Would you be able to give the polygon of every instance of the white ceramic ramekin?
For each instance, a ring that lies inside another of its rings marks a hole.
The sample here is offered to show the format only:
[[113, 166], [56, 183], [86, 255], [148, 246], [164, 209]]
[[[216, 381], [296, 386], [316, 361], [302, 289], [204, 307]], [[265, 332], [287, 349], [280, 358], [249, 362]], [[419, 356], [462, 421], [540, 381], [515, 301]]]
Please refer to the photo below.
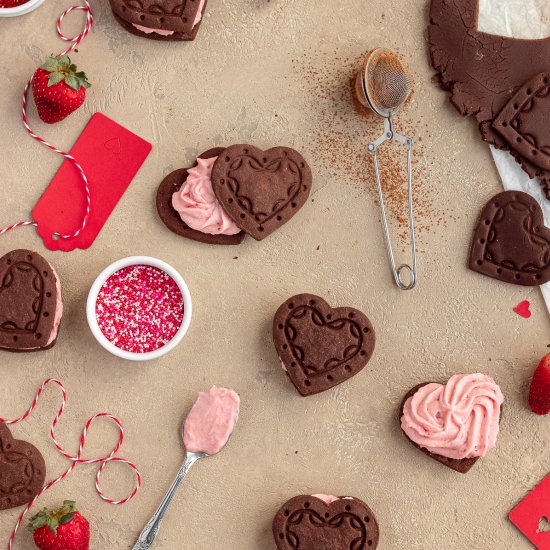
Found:
[[27, 2], [19, 6], [11, 8], [0, 8], [0, 17], [13, 17], [23, 15], [28, 13], [34, 10], [40, 6], [45, 0], [28, 0]]
[[[158, 259], [145, 256], [133, 256], [116, 261], [103, 270], [93, 284], [89, 292], [86, 309], [88, 323], [92, 333], [101, 346], [116, 356], [133, 361], [143, 361], [156, 359], [168, 353], [178, 345], [188, 330], [192, 316], [192, 302], [189, 290], [182, 276], [170, 265]], [[136, 265], [146, 265], [158, 268], [168, 274], [177, 284], [182, 294], [184, 306], [184, 316], [181, 326], [173, 338], [165, 345], [153, 351], [144, 353], [135, 353], [120, 349], [108, 340], [99, 327], [96, 316], [96, 303], [99, 291], [108, 278], [116, 272], [124, 268]]]

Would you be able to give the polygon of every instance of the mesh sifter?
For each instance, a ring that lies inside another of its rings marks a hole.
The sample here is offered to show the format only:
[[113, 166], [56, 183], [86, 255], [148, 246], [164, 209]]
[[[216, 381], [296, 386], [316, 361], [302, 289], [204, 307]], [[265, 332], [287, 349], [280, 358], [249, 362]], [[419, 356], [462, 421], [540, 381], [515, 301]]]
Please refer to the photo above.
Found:
[[[369, 52], [364, 61], [362, 69], [357, 78], [356, 89], [359, 101], [384, 119], [384, 133], [376, 140], [369, 144], [369, 150], [372, 154], [378, 189], [381, 216], [387, 250], [395, 282], [400, 289], [407, 290], [414, 288], [417, 278], [416, 244], [414, 229], [412, 190], [412, 158], [413, 140], [395, 132], [393, 126], [394, 117], [410, 95], [413, 84], [413, 79], [409, 69], [396, 54], [381, 48]], [[402, 264], [397, 267], [393, 250], [385, 209], [384, 197], [377, 156], [377, 152], [380, 146], [386, 142], [391, 140], [401, 143], [407, 147], [407, 173], [409, 224], [411, 236], [412, 260], [412, 266], [408, 264]], [[404, 279], [404, 272], [408, 273], [408, 281]]]

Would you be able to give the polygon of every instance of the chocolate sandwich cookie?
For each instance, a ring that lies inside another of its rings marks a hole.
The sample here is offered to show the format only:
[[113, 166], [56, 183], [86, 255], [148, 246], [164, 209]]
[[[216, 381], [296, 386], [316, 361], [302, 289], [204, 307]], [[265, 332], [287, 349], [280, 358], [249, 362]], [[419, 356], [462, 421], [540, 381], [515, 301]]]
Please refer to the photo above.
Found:
[[[196, 241], [210, 244], [231, 245], [239, 245], [243, 240], [246, 234], [242, 231], [233, 235], [215, 234], [211, 234], [193, 229], [185, 223], [179, 213], [173, 206], [173, 195], [180, 190], [182, 186], [186, 181], [189, 174], [188, 169], [180, 169], [170, 173], [162, 182], [157, 190], [156, 203], [157, 209], [159, 216], [163, 222], [170, 230], [179, 235]], [[203, 159], [210, 159], [218, 156], [226, 149], [222, 148], [213, 148], [201, 154], [198, 158]]]
[[[503, 397], [499, 387], [490, 376], [479, 374], [471, 375], [455, 375], [445, 385], [427, 382], [417, 385], [407, 393], [402, 402], [399, 412], [399, 423], [404, 434], [415, 447], [442, 464], [460, 473], [467, 473], [479, 459], [485, 456], [486, 452], [495, 445], [502, 408]], [[419, 393], [422, 388], [426, 388], [426, 396]]]
[[193, 168], [171, 172], [160, 185], [157, 194], [157, 210], [163, 222], [175, 233], [204, 243], [221, 244], [240, 244], [247, 233], [257, 240], [261, 240], [290, 220], [305, 203], [310, 193], [312, 182], [311, 170], [301, 155], [289, 147], [275, 147], [265, 152], [251, 145], [235, 145], [230, 147], [212, 149], [201, 155]]
[[14, 508], [30, 502], [39, 492], [43, 487], [46, 474], [46, 467], [44, 459], [38, 450], [28, 442], [14, 439], [6, 424], [0, 422], [0, 510]]
[[451, 93], [451, 101], [462, 116], [475, 116], [479, 125], [482, 138], [498, 148], [510, 151], [530, 177], [540, 177], [548, 198], [550, 198], [550, 126], [548, 119], [550, 102], [550, 38], [539, 40], [516, 39], [488, 34], [477, 30], [479, 9], [478, 0], [432, 0], [429, 14], [430, 22], [428, 31], [431, 60], [442, 88]]
[[111, 8], [116, 20], [128, 31], [135, 35], [155, 40], [172, 41], [191, 41], [195, 39], [206, 8], [207, 0], [110, 0]]
[[538, 202], [528, 194], [517, 191], [507, 191], [496, 195], [485, 205], [475, 228], [469, 259], [469, 267], [474, 271], [505, 282], [527, 286], [537, 286], [550, 281], [550, 230], [544, 224], [543, 212]]
[[36, 351], [49, 349], [55, 344], [63, 311], [60, 282], [56, 272], [50, 264], [36, 252], [28, 250], [15, 250], [0, 258], [0, 349], [7, 351], [20, 352]]
[[306, 202], [311, 190], [312, 182], [311, 170], [302, 155], [293, 149], [286, 147], [277, 147], [264, 151], [251, 145], [242, 144], [229, 147], [219, 157], [212, 169], [212, 183], [215, 194], [225, 210], [237, 225], [256, 240], [262, 240], [291, 219]]
[[301, 395], [306, 396], [321, 392], [340, 384], [361, 371], [371, 358], [375, 345], [375, 331], [369, 319], [359, 310], [348, 307], [333, 308], [320, 297], [310, 294], [300, 294], [290, 298], [280, 306], [275, 315], [273, 323], [273, 340], [284, 370]]
[[350, 497], [334, 497], [327, 495], [301, 495], [291, 499], [282, 506], [274, 518], [272, 526], [275, 543], [279, 550], [376, 550], [379, 540], [379, 529], [377, 521], [371, 509], [359, 499]]

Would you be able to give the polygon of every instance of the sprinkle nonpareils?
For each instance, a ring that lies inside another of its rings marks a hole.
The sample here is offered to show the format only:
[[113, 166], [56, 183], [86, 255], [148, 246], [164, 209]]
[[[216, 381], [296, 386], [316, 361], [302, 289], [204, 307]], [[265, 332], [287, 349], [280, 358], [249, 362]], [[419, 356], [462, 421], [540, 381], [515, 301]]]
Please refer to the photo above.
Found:
[[181, 326], [184, 315], [183, 296], [176, 282], [166, 273], [160, 269], [146, 265], [135, 265], [118, 270], [105, 281], [98, 294], [96, 304], [96, 316], [99, 327], [107, 339], [120, 349], [134, 353], [144, 353], [153, 351], [162, 347], [174, 337]]

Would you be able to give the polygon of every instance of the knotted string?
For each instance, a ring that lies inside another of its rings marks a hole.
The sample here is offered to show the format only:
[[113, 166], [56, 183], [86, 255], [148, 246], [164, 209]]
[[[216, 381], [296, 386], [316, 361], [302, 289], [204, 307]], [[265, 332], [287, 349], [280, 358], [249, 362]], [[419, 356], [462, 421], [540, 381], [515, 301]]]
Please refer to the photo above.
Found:
[[[26, 412], [21, 416], [12, 420], [0, 418], [0, 422], [8, 425], [19, 423], [27, 419], [36, 407], [43, 391], [47, 385], [51, 383], [58, 386], [62, 394], [62, 403], [52, 423], [50, 431], [50, 437], [57, 450], [72, 463], [69, 468], [56, 478], [46, 484], [25, 508], [20, 515], [9, 539], [8, 550], [11, 550], [17, 532], [26, 515], [42, 494], [64, 479], [75, 469], [78, 464], [100, 464], [95, 480], [95, 487], [100, 497], [105, 501], [111, 504], [118, 505], [126, 503], [136, 495], [141, 485], [141, 473], [135, 464], [123, 458], [116, 456], [124, 441], [124, 427], [118, 418], [108, 413], [97, 413], [88, 420], [81, 434], [78, 451], [75, 457], [65, 450], [57, 441], [55, 435], [55, 430], [64, 411], [67, 399], [67, 393], [62, 383], [55, 379], [46, 379], [37, 392], [34, 401]], [[82, 455], [90, 427], [97, 418], [107, 418], [114, 422], [119, 432], [118, 442], [108, 455], [98, 458], [85, 459]], [[129, 496], [120, 500], [113, 500], [105, 495], [100, 486], [100, 478], [106, 466], [112, 462], [120, 462], [129, 466], [134, 472], [136, 476], [136, 482], [134, 488]]]

